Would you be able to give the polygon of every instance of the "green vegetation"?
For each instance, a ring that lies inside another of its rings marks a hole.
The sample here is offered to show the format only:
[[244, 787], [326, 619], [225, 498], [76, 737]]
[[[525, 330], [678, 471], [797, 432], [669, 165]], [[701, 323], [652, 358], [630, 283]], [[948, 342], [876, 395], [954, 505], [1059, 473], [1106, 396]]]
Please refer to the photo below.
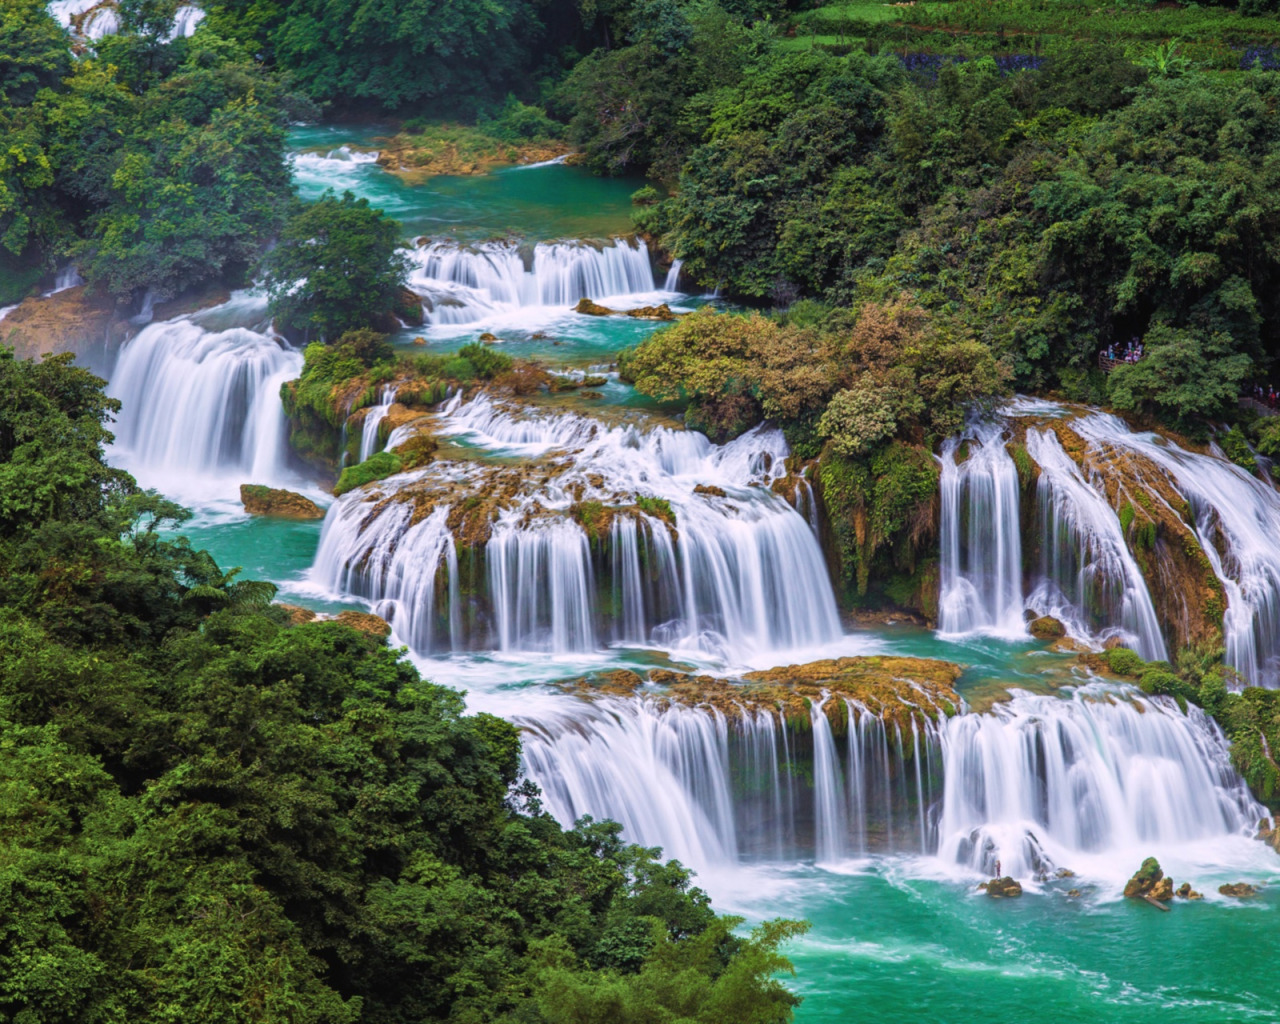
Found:
[[802, 926], [771, 921], [744, 937], [735, 918], [718, 918], [681, 865], [620, 841], [618, 825], [584, 820], [567, 832], [540, 809], [535, 789], [519, 781], [519, 735], [512, 725], [487, 715], [465, 716], [461, 694], [426, 682], [382, 640], [333, 621], [291, 625], [270, 584], [239, 580], [183, 540], [165, 541], [156, 527], [187, 515], [103, 462], [104, 422], [115, 407], [96, 378], [59, 357], [34, 365], [2, 352], [0, 360], [0, 703], [0, 885], [5, 893], [5, 926], [0, 941], [0, 1004], [8, 1018], [36, 1022], [126, 1019], [147, 1024], [176, 1020], [530, 1022], [656, 1020], [786, 1022], [798, 1001], [775, 978], [790, 967], [777, 948]]
[[344, 468], [333, 490], [334, 496], [339, 496], [371, 482], [402, 472], [405, 467], [399, 457], [393, 452], [382, 451], [377, 452], [358, 464]]
[[97, 55], [71, 60], [66, 36], [37, 0], [16, 0], [0, 10], [0, 248], [21, 267], [50, 271], [58, 261], [75, 258], [88, 280], [123, 298], [149, 290], [160, 300], [211, 279], [241, 284], [263, 245], [280, 223], [291, 189], [283, 152], [285, 124], [308, 108], [234, 46], [208, 32], [166, 45], [151, 34], [104, 39]]
[[409, 265], [399, 249], [399, 225], [364, 200], [347, 191], [339, 198], [329, 193], [313, 204], [296, 204], [281, 231], [278, 244], [260, 262], [274, 314], [283, 327], [329, 340], [354, 329], [367, 328], [383, 319], [398, 304]]

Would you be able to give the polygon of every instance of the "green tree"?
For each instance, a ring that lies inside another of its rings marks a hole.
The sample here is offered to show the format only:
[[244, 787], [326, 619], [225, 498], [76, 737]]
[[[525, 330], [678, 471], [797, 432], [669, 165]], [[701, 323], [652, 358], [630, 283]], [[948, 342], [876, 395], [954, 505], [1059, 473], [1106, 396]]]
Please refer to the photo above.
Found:
[[260, 266], [266, 280], [273, 313], [286, 327], [325, 338], [336, 338], [345, 331], [371, 326], [396, 306], [407, 274], [408, 262], [399, 249], [399, 225], [367, 202], [347, 191], [339, 198], [329, 193], [313, 204], [297, 204], [288, 218], [276, 246], [263, 259]]

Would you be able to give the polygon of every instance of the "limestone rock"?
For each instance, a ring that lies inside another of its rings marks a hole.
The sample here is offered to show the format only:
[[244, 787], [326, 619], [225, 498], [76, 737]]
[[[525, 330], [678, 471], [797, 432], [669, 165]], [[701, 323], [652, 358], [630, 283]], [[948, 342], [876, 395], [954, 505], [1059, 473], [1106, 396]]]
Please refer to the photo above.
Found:
[[581, 314], [595, 316], [606, 316], [613, 315], [616, 311], [598, 304], [590, 299], [583, 297], [574, 308], [574, 312]]
[[1164, 877], [1163, 871], [1155, 857], [1150, 857], [1145, 859], [1138, 870], [1125, 885], [1124, 894], [1125, 898], [1141, 898], [1155, 895], [1155, 891], [1158, 885]]
[[1043, 616], [1030, 622], [1028, 629], [1032, 636], [1041, 639], [1058, 639], [1064, 637], [1066, 633], [1065, 625], [1059, 620], [1050, 616]]
[[1199, 900], [1203, 899], [1202, 894], [1192, 889], [1190, 883], [1185, 882], [1176, 890], [1176, 896], [1183, 899], [1194, 900]]
[[707, 496], [725, 498], [727, 493], [719, 486], [699, 484], [694, 487], [694, 493], [702, 494]]
[[390, 623], [375, 614], [352, 611], [343, 611], [336, 616], [336, 621], [371, 636], [382, 638], [389, 636], [391, 629]]
[[278, 518], [305, 520], [325, 518], [325, 511], [309, 498], [291, 491], [252, 484], [243, 484], [240, 488], [241, 503], [250, 514]]
[[672, 311], [666, 303], [655, 306], [646, 306], [626, 311], [626, 315], [636, 319], [653, 320], [666, 322], [676, 320], [678, 315]]
[[277, 607], [283, 609], [288, 613], [290, 625], [300, 625], [315, 620], [318, 614], [313, 610], [290, 604], [282, 603], [277, 603]]
[[1280, 852], [1280, 821], [1264, 818], [1259, 823], [1256, 838]]
[[484, 332], [479, 337], [479, 341], [486, 344], [492, 344], [498, 342], [499, 338], [494, 334], [490, 332]]
[[1233, 883], [1221, 885], [1218, 890], [1222, 895], [1238, 898], [1247, 898], [1256, 896], [1258, 891], [1256, 887], [1247, 883]]
[[26, 299], [0, 322], [0, 344], [13, 348], [18, 359], [38, 359], [48, 354], [73, 353], [82, 365], [114, 344], [135, 334], [138, 328], [119, 316], [114, 301], [105, 296], [88, 297], [85, 286], [77, 286], [48, 297], [34, 297]]
[[1166, 876], [1157, 882], [1149, 894], [1150, 898], [1165, 902], [1172, 900], [1174, 893], [1174, 889], [1172, 879]]
[[991, 898], [1005, 898], [1020, 897], [1023, 892], [1021, 884], [1010, 876], [1004, 876], [985, 883], [987, 896]]

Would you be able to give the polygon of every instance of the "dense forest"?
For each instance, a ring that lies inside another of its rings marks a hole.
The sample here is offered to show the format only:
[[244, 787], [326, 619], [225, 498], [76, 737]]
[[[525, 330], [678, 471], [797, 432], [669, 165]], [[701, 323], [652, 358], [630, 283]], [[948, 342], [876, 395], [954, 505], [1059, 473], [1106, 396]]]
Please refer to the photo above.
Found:
[[[177, 0], [118, 0], [121, 31], [90, 42], [61, 28], [42, 0], [7, 0], [0, 8], [0, 307], [37, 293], [69, 262], [124, 315], [206, 286], [265, 285], [279, 331], [307, 347], [303, 372], [283, 393], [297, 454], [313, 465], [340, 467], [350, 398], [396, 378], [403, 403], [428, 407], [456, 387], [495, 381], [519, 396], [549, 385], [543, 369], [474, 343], [453, 356], [395, 353], [379, 333], [416, 315], [397, 222], [349, 193], [300, 202], [285, 151], [289, 125], [321, 119], [377, 122], [404, 139], [448, 129], [483, 147], [556, 141], [596, 175], [634, 177], [633, 226], [662, 261], [722, 298], [617, 354], [621, 380], [717, 443], [773, 423], [820, 487], [841, 604], [919, 609], [936, 568], [937, 449], [974, 411], [1020, 391], [1103, 405], [1197, 445], [1215, 441], [1243, 466], [1280, 454], [1280, 417], [1260, 417], [1239, 399], [1274, 392], [1280, 355], [1280, 21], [1275, 0], [1217, 6], [1093, 0], [811, 5], [783, 0], [211, 0], [192, 35], [172, 35]], [[588, 819], [564, 829], [521, 776], [519, 732], [497, 716], [467, 715], [460, 693], [424, 680], [381, 633], [293, 615], [268, 583], [243, 579], [172, 533], [189, 514], [106, 462], [116, 402], [67, 356], [27, 363], [0, 352], [0, 1015], [26, 1023], [194, 1021], [784, 1024], [797, 1006], [782, 948], [805, 924], [720, 917], [684, 865], [623, 840], [620, 825]], [[1279, 793], [1280, 690], [1227, 694], [1221, 649], [1206, 645], [1154, 666], [1113, 651], [1111, 669], [1148, 692], [1203, 705], [1237, 744], [1234, 765], [1265, 801]], [[411, 467], [410, 453], [381, 452], [342, 473], [336, 494]]]

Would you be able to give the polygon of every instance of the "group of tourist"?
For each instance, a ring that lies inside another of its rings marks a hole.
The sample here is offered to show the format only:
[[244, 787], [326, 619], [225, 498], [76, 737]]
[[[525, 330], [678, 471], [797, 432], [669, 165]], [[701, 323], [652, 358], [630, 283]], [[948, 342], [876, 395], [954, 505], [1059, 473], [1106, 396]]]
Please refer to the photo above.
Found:
[[1274, 385], [1259, 384], [1254, 385], [1250, 393], [1250, 397], [1257, 401], [1265, 404], [1270, 408], [1274, 410], [1280, 409], [1280, 393]]
[[1111, 344], [1102, 353], [1104, 359], [1114, 363], [1137, 363], [1142, 357], [1144, 353], [1143, 343], [1136, 336], [1126, 345]]

